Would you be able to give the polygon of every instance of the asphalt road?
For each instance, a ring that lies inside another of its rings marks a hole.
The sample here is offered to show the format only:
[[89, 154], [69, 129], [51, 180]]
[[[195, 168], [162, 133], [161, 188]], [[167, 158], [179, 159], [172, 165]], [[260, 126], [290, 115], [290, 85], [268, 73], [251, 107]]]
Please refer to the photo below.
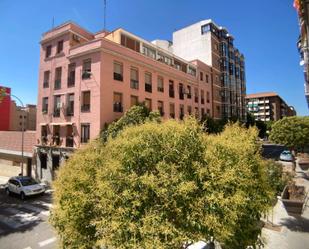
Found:
[[21, 201], [18, 196], [6, 196], [5, 194], [3, 185], [0, 185], [0, 249], [53, 249], [57, 248], [57, 239], [56, 234], [51, 226], [48, 222], [48, 218], [50, 213], [51, 201], [51, 193], [46, 193], [42, 196], [37, 196], [28, 198], [24, 201]]

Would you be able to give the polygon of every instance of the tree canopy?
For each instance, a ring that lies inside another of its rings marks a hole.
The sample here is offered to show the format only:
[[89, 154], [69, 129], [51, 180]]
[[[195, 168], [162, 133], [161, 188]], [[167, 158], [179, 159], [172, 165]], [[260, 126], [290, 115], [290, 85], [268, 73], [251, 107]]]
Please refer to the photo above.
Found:
[[270, 135], [270, 140], [276, 143], [284, 145], [292, 149], [300, 149], [304, 147], [309, 145], [309, 117], [300, 117], [294, 116], [292, 117], [285, 117], [277, 121], [272, 125], [272, 129]]
[[55, 191], [51, 222], [60, 234], [62, 248], [91, 248], [102, 245], [117, 248], [158, 248], [180, 248], [187, 240], [196, 241], [211, 235], [231, 249], [244, 248], [254, 242], [259, 231], [257, 226], [262, 212], [268, 208], [273, 192], [269, 186], [266, 166], [259, 153], [259, 147], [255, 142], [258, 133], [255, 128], [245, 129], [236, 124], [228, 125], [220, 135], [206, 135], [194, 119], [187, 119], [183, 123], [171, 120], [162, 123], [148, 122], [140, 125], [127, 127], [103, 143], [99, 140], [94, 141], [83, 149], [77, 151], [60, 169], [54, 185]]

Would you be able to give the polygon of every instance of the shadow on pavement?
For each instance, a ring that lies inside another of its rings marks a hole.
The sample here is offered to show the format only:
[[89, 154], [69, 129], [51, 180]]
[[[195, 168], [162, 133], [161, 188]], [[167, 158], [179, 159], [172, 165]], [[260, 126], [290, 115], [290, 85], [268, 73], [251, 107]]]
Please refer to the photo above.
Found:
[[286, 226], [289, 230], [296, 232], [309, 232], [309, 219], [299, 216], [295, 216], [293, 217], [287, 218], [283, 219], [283, 220], [280, 225]]

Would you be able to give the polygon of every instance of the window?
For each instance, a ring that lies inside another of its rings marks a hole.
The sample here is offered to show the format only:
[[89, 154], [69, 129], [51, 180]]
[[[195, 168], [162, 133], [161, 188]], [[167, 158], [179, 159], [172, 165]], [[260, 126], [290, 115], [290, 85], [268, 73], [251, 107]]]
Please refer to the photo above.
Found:
[[55, 97], [54, 95], [54, 111], [53, 116], [56, 117], [60, 117], [61, 103], [61, 97], [60, 95], [56, 95]]
[[182, 83], [179, 83], [179, 99], [183, 100], [184, 98], [184, 88]]
[[61, 83], [62, 71], [62, 67], [57, 67], [55, 70], [55, 82], [54, 89], [56, 90], [61, 88]]
[[113, 106], [114, 113], [115, 112], [123, 112], [122, 97], [122, 93], [114, 93]]
[[47, 125], [43, 125], [42, 127], [41, 125], [41, 142], [42, 144], [46, 144], [47, 142], [47, 138], [48, 134]]
[[174, 89], [174, 83], [171, 79], [169, 82], [169, 97], [174, 98], [175, 94]]
[[210, 94], [207, 90], [206, 95], [206, 99], [207, 103], [210, 103]]
[[75, 71], [76, 65], [75, 63], [71, 63], [70, 65], [69, 63], [68, 72], [68, 83], [67, 81], [68, 87], [73, 87], [75, 84]]
[[44, 74], [43, 84], [43, 88], [48, 88], [49, 86], [50, 72], [51, 71], [45, 71]]
[[198, 118], [199, 116], [199, 111], [198, 107], [195, 107], [195, 117]]
[[42, 102], [42, 112], [43, 114], [47, 114], [48, 112], [48, 97], [43, 97]]
[[196, 76], [196, 69], [192, 67], [189, 66], [188, 69], [188, 73], [192, 75], [192, 76]]
[[134, 96], [132, 94], [130, 100], [131, 98], [131, 107], [138, 104], [138, 96]]
[[206, 109], [208, 110], [206, 111], [209, 116], [210, 114], [210, 109]]
[[130, 71], [130, 76], [131, 80], [130, 83], [130, 87], [133, 89], [138, 89], [139, 87], [139, 83], [138, 70], [139, 69], [135, 68], [132, 67]]
[[206, 76], [206, 83], [209, 83], [209, 78], [208, 74], [204, 75]]
[[89, 141], [90, 137], [90, 124], [81, 124], [81, 143], [87, 143]]
[[203, 98], [205, 98], [204, 94], [204, 90], [201, 90], [201, 104], [205, 104], [205, 99]]
[[73, 126], [71, 125], [67, 125], [66, 128], [66, 147], [74, 147], [73, 129]]
[[152, 109], [152, 100], [147, 98], [145, 100], [145, 105], [148, 109], [150, 112]]
[[164, 92], [164, 81], [163, 77], [159, 76], [158, 77], [158, 83], [157, 88], [158, 92]]
[[180, 106], [180, 110], [179, 117], [181, 120], [184, 118], [184, 105], [181, 104]]
[[143, 51], [141, 52], [145, 55], [154, 59], [156, 59], [156, 51], [153, 49], [149, 47], [143, 46]]
[[68, 97], [67, 108], [66, 112], [67, 116], [74, 116], [74, 94], [69, 94]]
[[192, 107], [191, 106], [187, 106], [187, 111], [190, 116], [192, 113]]
[[175, 118], [175, 104], [174, 103], [170, 103], [170, 116], [171, 118]]
[[164, 105], [163, 101], [158, 101], [158, 110], [161, 116], [164, 116]]
[[46, 48], [45, 58], [49, 58], [51, 56], [52, 46], [50, 45], [49, 44]]
[[146, 92], [150, 92], [151, 94], [152, 90], [152, 77], [151, 73], [146, 72], [145, 75], [145, 90]]
[[205, 109], [203, 108], [201, 108], [201, 116], [204, 117], [205, 113]]
[[47, 169], [47, 155], [45, 152], [44, 154], [42, 153], [39, 154], [40, 161], [40, 165], [42, 169]]
[[121, 45], [122, 45], [137, 52], [140, 52], [140, 42], [125, 35], [121, 34]]
[[118, 62], [114, 62], [114, 80], [121, 81], [123, 81], [123, 64]]
[[201, 34], [204, 34], [210, 31], [210, 24], [205, 24], [207, 25], [203, 25], [201, 28]]
[[81, 111], [84, 112], [89, 112], [90, 110], [91, 99], [91, 95], [90, 91], [83, 91], [82, 94], [82, 100]]
[[187, 93], [187, 98], [190, 99], [191, 99], [191, 94], [192, 96], [191, 90], [191, 86], [188, 85], [187, 88], [188, 92]]
[[198, 88], [195, 88], [194, 91], [194, 95], [195, 103], [198, 103], [198, 96], [199, 98], [198, 93]]
[[200, 72], [200, 80], [203, 81], [203, 72]]
[[83, 61], [82, 73], [83, 71], [82, 75], [82, 79], [90, 79], [91, 75], [91, 60], [90, 58]]
[[63, 50], [63, 40], [59, 41], [58, 40], [57, 48], [57, 52], [58, 54], [62, 52]]

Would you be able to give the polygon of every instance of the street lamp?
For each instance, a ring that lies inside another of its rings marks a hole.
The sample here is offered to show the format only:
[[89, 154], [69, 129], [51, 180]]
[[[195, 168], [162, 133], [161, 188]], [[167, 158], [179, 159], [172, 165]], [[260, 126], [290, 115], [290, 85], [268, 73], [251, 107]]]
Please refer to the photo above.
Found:
[[[22, 116], [22, 142], [21, 146], [22, 154], [22, 161], [21, 170], [21, 174], [23, 177], [24, 155], [24, 115], [20, 115]], [[12, 94], [10, 94], [2, 90], [0, 93], [0, 95], [1, 97], [10, 96], [16, 98], [20, 103], [23, 109], [24, 109], [24, 105], [22, 101], [16, 96]], [[0, 99], [1, 101], [1, 98]]]

